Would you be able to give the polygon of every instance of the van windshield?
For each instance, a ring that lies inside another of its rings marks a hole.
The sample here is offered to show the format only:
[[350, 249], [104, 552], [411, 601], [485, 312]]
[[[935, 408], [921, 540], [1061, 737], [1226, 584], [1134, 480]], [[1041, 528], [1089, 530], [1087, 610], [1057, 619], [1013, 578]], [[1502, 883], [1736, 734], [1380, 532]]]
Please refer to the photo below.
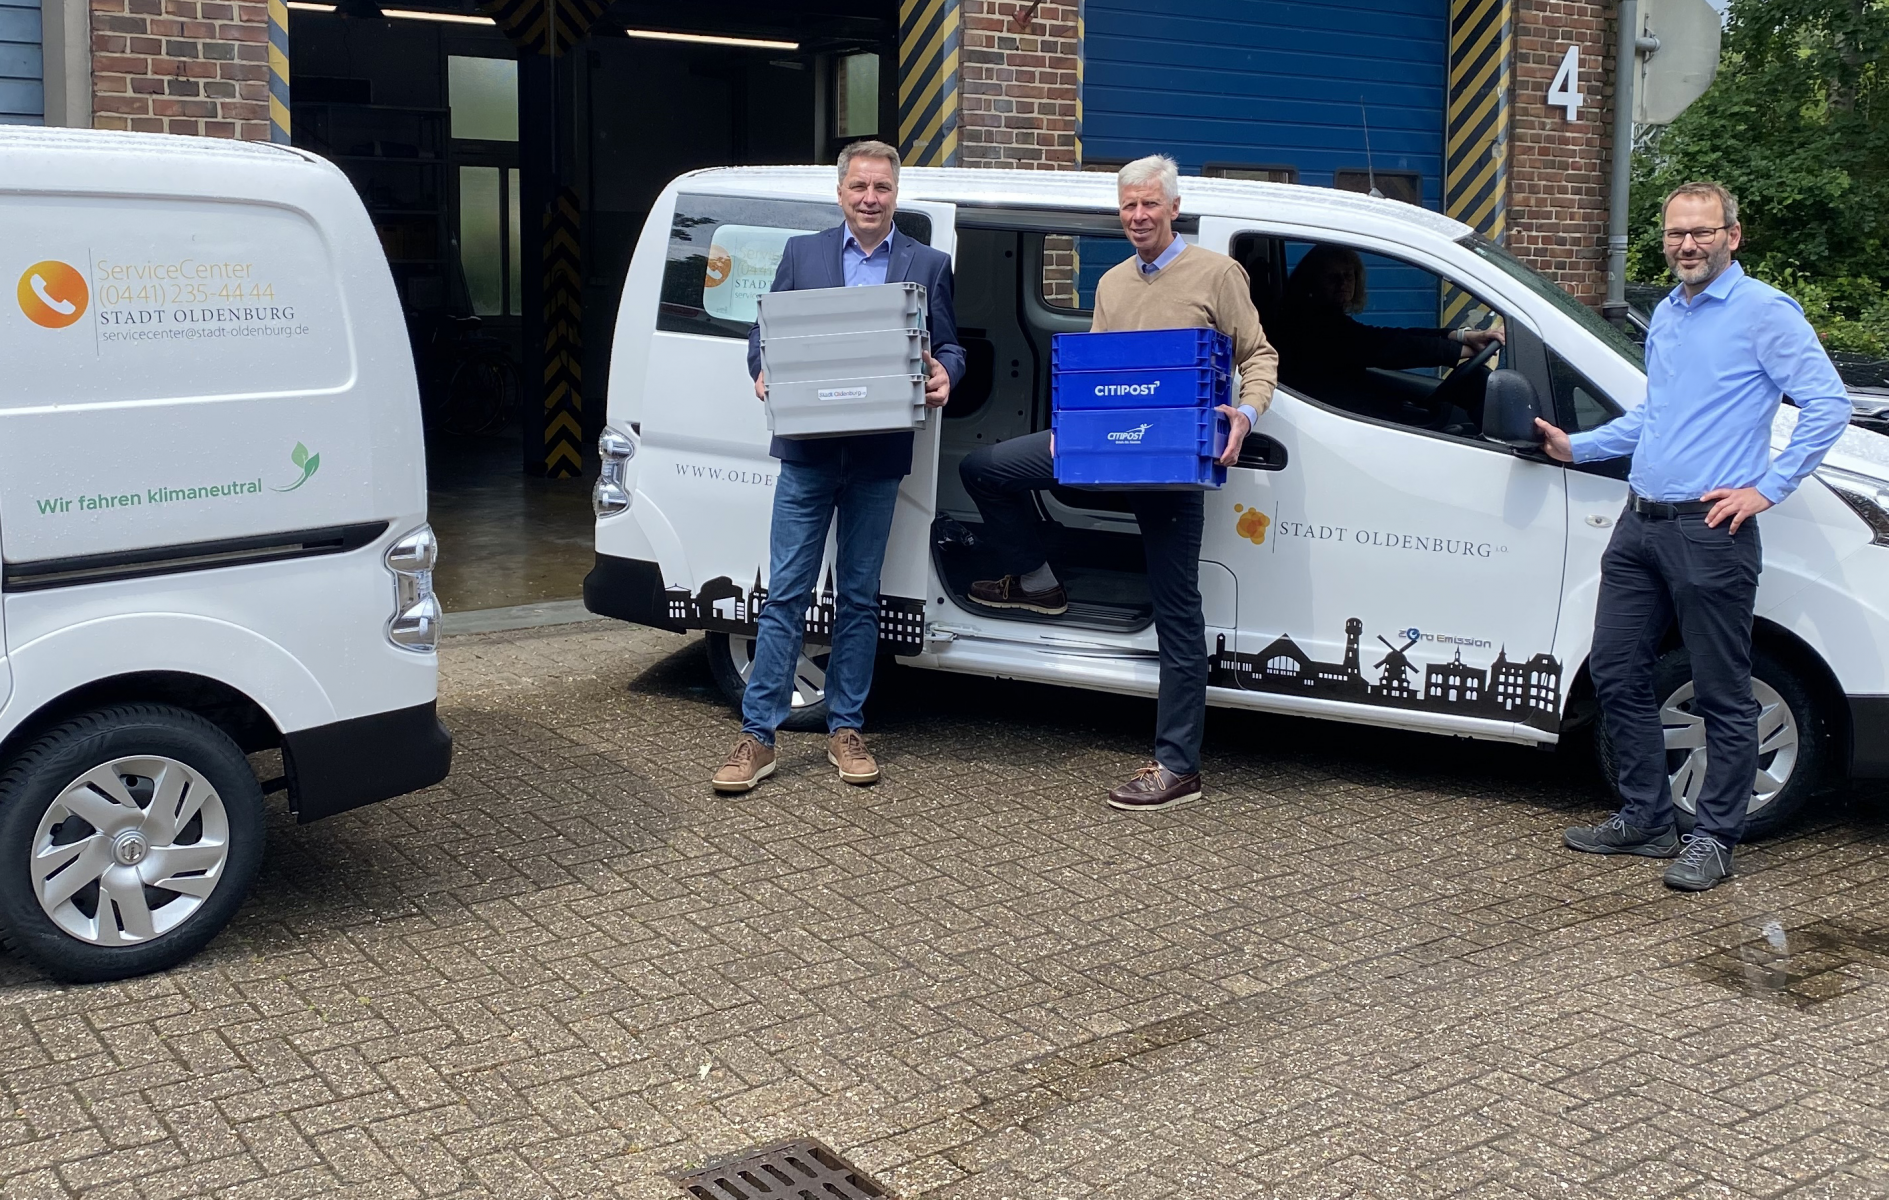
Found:
[[1479, 234], [1472, 233], [1458, 241], [1485, 261], [1496, 266], [1571, 317], [1638, 369], [1645, 371], [1643, 348], [1592, 309], [1578, 300], [1535, 269], [1527, 265], [1496, 243]]

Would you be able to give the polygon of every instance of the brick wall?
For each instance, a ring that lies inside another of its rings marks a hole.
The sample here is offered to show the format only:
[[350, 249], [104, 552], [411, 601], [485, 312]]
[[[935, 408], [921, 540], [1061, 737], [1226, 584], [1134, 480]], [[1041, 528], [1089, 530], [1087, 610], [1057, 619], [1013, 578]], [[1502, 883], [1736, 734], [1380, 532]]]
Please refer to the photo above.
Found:
[[268, 140], [267, 5], [226, 0], [90, 0], [93, 50], [93, 126], [98, 128]]
[[[1606, 293], [1606, 233], [1613, 112], [1614, 4], [1585, 0], [1516, 0], [1508, 214], [1508, 248], [1582, 300], [1597, 305]], [[1547, 106], [1546, 93], [1570, 44], [1580, 46], [1580, 89], [1586, 98], [1577, 122], [1567, 122], [1564, 108]]]
[[1076, 168], [1075, 129], [1077, 77], [1076, 2], [1038, 4], [1025, 28], [1019, 29], [1015, 19], [1031, 7], [1016, 0], [961, 0], [960, 93], [959, 137], [961, 166], [1069, 169]]

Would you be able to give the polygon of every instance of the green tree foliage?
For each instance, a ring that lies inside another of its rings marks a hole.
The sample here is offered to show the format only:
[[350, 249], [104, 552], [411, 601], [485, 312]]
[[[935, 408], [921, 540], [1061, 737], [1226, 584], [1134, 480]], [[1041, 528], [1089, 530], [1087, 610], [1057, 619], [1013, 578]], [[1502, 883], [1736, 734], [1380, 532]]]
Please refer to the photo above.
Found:
[[1739, 196], [1745, 243], [1739, 255], [1747, 270], [1797, 297], [1830, 348], [1889, 357], [1889, 0], [1732, 0], [1718, 77], [1707, 93], [1670, 126], [1644, 136], [1634, 161], [1629, 277], [1646, 283], [1669, 280], [1659, 240], [1660, 202], [1672, 187], [1693, 179], [1717, 180]]

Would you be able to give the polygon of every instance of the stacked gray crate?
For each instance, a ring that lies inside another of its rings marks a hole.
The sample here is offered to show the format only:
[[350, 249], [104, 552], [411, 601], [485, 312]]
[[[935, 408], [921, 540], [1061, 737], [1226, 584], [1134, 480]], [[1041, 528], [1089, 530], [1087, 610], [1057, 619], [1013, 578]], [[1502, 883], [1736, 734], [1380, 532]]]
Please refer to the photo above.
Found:
[[922, 284], [906, 283], [776, 292], [760, 296], [761, 353], [768, 398], [766, 406], [770, 432], [785, 439], [917, 430], [924, 422], [925, 356], [929, 349], [926, 291]]

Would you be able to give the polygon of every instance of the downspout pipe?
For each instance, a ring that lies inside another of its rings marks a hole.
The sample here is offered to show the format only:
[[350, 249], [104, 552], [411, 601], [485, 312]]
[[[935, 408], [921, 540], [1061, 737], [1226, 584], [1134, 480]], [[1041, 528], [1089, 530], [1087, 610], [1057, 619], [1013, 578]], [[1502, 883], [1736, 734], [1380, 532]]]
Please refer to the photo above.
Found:
[[1619, 0], [1608, 234], [1608, 253], [1606, 294], [1601, 313], [1610, 320], [1625, 319], [1628, 309], [1625, 292], [1629, 230], [1628, 226], [1635, 124], [1635, 90], [1640, 56], [1656, 53], [1660, 44], [1656, 37], [1642, 36], [1639, 0]]

